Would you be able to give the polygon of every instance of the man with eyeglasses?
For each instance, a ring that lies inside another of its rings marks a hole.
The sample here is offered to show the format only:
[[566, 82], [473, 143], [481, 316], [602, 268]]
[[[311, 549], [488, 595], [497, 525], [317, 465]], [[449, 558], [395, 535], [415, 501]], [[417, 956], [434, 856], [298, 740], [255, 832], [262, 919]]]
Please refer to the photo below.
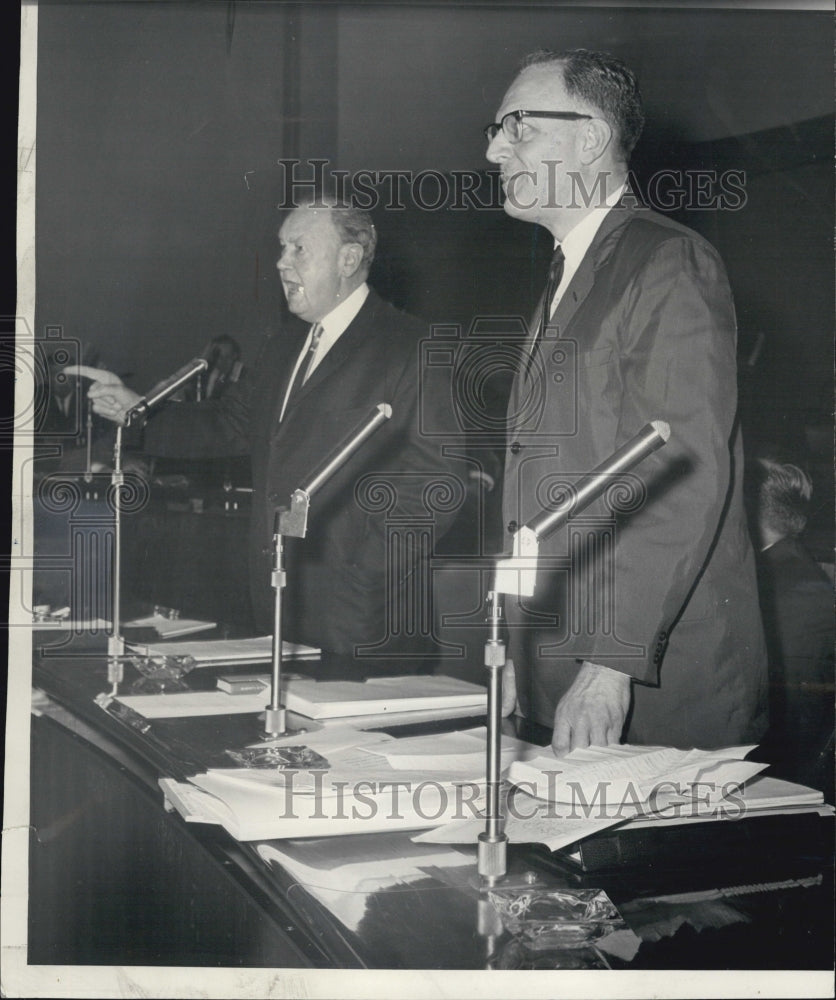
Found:
[[540, 543], [535, 597], [508, 601], [512, 665], [505, 671], [509, 689], [515, 677], [521, 711], [553, 729], [554, 752], [616, 742], [711, 747], [758, 740], [766, 725], [766, 663], [751, 547], [746, 530], [740, 487], [742, 459], [736, 424], [735, 315], [725, 269], [715, 250], [697, 234], [640, 206], [628, 183], [628, 160], [644, 123], [636, 77], [622, 62], [604, 53], [578, 50], [564, 53], [539, 52], [529, 56], [502, 100], [494, 123], [486, 127], [488, 160], [500, 167], [506, 214], [547, 228], [556, 245], [548, 283], [530, 331], [510, 400], [503, 511], [508, 541], [532, 517], [655, 418], [669, 422], [672, 439], [566, 529]]

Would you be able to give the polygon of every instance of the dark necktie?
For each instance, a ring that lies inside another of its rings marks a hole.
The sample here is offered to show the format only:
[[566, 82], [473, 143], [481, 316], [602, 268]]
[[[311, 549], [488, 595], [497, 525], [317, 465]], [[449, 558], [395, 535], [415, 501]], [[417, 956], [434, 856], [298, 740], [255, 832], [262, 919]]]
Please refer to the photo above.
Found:
[[525, 372], [528, 373], [539, 341], [544, 336], [550, 317], [552, 301], [562, 279], [565, 261], [565, 257], [562, 249], [559, 244], [554, 252], [550, 263], [547, 282], [532, 322], [531, 327], [536, 328], [535, 336], [531, 339], [527, 362], [525, 366]]
[[562, 279], [565, 261], [565, 257], [561, 246], [558, 245], [553, 254], [549, 268], [548, 278], [541, 305], [540, 320], [537, 335], [538, 340], [544, 336], [545, 330], [550, 318], [552, 301]]
[[317, 350], [323, 331], [322, 325], [317, 322], [312, 327], [310, 344], [298, 366], [289, 390], [285, 398], [285, 403], [282, 413], [282, 417], [293, 400], [294, 395], [304, 384], [311, 372]]

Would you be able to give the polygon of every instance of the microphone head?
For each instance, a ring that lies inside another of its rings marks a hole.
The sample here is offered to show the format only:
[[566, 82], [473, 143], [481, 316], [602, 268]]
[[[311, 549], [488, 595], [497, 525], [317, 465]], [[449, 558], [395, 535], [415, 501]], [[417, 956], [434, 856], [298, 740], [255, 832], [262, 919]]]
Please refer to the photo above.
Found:
[[385, 419], [390, 419], [392, 415], [392, 408], [390, 404], [386, 403], [381, 403], [377, 405], [378, 411], [382, 414]]
[[659, 420], [651, 421], [651, 425], [662, 438], [664, 442], [668, 442], [670, 435], [670, 425], [665, 421]]

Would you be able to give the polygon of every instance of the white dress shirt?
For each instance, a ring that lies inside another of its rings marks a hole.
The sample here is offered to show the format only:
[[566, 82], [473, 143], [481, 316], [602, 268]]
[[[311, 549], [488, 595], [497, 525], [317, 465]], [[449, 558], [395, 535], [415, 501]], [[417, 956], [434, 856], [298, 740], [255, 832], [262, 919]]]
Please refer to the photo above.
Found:
[[[593, 241], [599, 229], [610, 210], [620, 200], [625, 188], [624, 183], [608, 196], [604, 205], [593, 208], [591, 212], [573, 227], [560, 243], [565, 260], [562, 278], [552, 300], [549, 316], [551, 317]], [[555, 247], [559, 244], [556, 240]]]
[[[369, 286], [364, 282], [320, 321], [322, 329], [315, 355], [311, 360], [306, 380], [311, 374], [355, 318], [364, 304], [369, 292]], [[313, 329], [312, 325], [298, 356], [289, 380], [282, 406], [280, 419], [283, 419], [287, 405], [290, 390], [294, 383], [298, 369], [303, 362], [311, 344]]]

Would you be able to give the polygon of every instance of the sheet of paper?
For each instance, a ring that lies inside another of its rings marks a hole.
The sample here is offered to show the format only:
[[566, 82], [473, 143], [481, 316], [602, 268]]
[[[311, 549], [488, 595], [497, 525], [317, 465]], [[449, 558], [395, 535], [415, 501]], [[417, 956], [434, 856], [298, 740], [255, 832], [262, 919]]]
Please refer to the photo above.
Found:
[[514, 536], [514, 545], [512, 557], [497, 561], [493, 587], [496, 592], [520, 597], [533, 596], [535, 590], [539, 549], [539, 545], [536, 537], [529, 527], [523, 526]]
[[[485, 769], [487, 732], [484, 726], [466, 731], [427, 735], [397, 740], [384, 746], [370, 747], [370, 752], [381, 754], [395, 769], [416, 769], [423, 768], [430, 771]], [[501, 763], [504, 770], [515, 760], [524, 760], [534, 758], [542, 754], [542, 748], [507, 735], [501, 735]]]
[[220, 824], [230, 816], [229, 810], [221, 801], [214, 796], [188, 783], [180, 782], [170, 778], [161, 778], [158, 782], [163, 791], [167, 808], [176, 809], [187, 822], [196, 822]]
[[180, 618], [172, 619], [156, 614], [132, 620], [124, 623], [124, 627], [154, 628], [159, 634], [164, 639], [187, 635], [215, 628], [218, 623], [200, 620]]

